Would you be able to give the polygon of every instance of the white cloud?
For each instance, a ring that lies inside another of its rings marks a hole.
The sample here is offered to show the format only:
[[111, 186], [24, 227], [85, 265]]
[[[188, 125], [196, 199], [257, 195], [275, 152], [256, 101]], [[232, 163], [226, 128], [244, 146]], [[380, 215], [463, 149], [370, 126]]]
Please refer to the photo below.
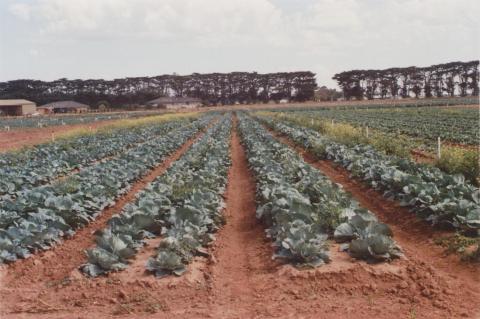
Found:
[[23, 3], [14, 3], [9, 7], [9, 11], [15, 16], [24, 20], [30, 20], [31, 6]]
[[281, 33], [277, 33], [281, 27], [282, 12], [267, 0], [232, 0], [228, 1], [208, 0], [199, 1], [195, 0], [165, 0], [161, 1], [151, 0], [89, 0], [75, 1], [53, 0], [43, 0], [30, 5], [22, 4], [15, 4], [11, 6], [11, 10], [17, 16], [25, 19], [26, 15], [20, 12], [34, 12], [43, 33], [49, 35], [54, 34], [59, 35], [64, 34], [97, 37], [119, 37], [130, 36], [157, 39], [193, 40], [210, 44], [221, 44], [226, 42], [262, 40], [274, 42], [281, 38]]
[[301, 10], [292, 11], [275, 4], [275, 0], [120, 0], [88, 0], [76, 1], [54, 0], [37, 0], [31, 4], [15, 3], [10, 6], [10, 11], [17, 17], [28, 20], [34, 16], [44, 34], [97, 37], [122, 37], [126, 36], [195, 41], [218, 45], [264, 41], [270, 44], [283, 44], [287, 43], [306, 46], [357, 43], [370, 39], [377, 39], [389, 35], [409, 37], [424, 36], [421, 31], [444, 30], [448, 27], [458, 31], [468, 25], [472, 27], [479, 27], [475, 14], [480, 8], [478, 0], [313, 0]]
[[[478, 59], [479, 41], [479, 23], [475, 13], [480, 12], [480, 0], [307, 0], [202, 0], [31, 0], [27, 3], [19, 0], [10, 0], [14, 3], [9, 8], [9, 12], [30, 27], [31, 47], [40, 48], [43, 56], [49, 57], [54, 61], [57, 52], [70, 52], [79, 62], [90, 47], [99, 43], [107, 43], [98, 54], [98, 61], [88, 61], [94, 69], [96, 62], [99, 69], [102, 65], [101, 55], [111, 58], [134, 42], [138, 49], [138, 54], [131, 67], [140, 65], [147, 70], [147, 63], [167, 50], [181, 54], [184, 60], [173, 58], [168, 61], [177, 70], [185, 70], [185, 57], [194, 72], [197, 59], [203, 52], [202, 71], [220, 71], [239, 70], [239, 66], [251, 65], [250, 70], [281, 71], [284, 67], [295, 69], [309, 69], [319, 73], [318, 77], [321, 82], [330, 84], [333, 73], [353, 68], [379, 68], [392, 66], [421, 65], [458, 60], [475, 52]], [[255, 54], [244, 54], [247, 49], [257, 53], [262, 57], [257, 59]], [[209, 53], [214, 51], [219, 59], [209, 59]], [[150, 52], [145, 48], [153, 48], [152, 43], [162, 44]], [[223, 69], [219, 69], [219, 60], [224, 61]], [[41, 48], [42, 43], [54, 49]], [[232, 66], [225, 70], [227, 62]], [[108, 77], [107, 73], [98, 77]], [[112, 65], [114, 60], [107, 60]]]

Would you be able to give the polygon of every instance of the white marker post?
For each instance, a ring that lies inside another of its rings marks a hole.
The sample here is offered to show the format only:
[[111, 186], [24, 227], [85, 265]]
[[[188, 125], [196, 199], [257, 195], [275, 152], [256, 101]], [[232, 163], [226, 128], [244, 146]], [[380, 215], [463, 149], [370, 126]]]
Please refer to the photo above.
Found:
[[51, 135], [51, 139], [53, 143], [55, 140], [55, 135], [52, 131]]
[[441, 139], [442, 138], [438, 137], [437, 142], [437, 158], [440, 159], [441, 159]]
[[331, 120], [331, 125], [334, 126], [334, 119]]
[[366, 126], [366, 137], [368, 140], [369, 136], [369, 128], [370, 127]]

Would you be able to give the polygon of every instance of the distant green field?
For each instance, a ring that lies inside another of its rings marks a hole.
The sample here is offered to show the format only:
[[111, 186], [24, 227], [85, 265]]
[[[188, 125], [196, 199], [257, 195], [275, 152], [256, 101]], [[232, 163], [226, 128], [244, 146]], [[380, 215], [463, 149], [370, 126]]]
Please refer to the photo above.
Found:
[[355, 126], [372, 128], [395, 134], [395, 132], [425, 139], [436, 139], [439, 137], [443, 140], [456, 143], [469, 144], [478, 144], [480, 136], [479, 131], [479, 109], [457, 107], [455, 108], [437, 108], [423, 107], [421, 108], [388, 108], [339, 109], [327, 108], [314, 110], [296, 111], [313, 119], [332, 119], [338, 122], [344, 122], [349, 123]]

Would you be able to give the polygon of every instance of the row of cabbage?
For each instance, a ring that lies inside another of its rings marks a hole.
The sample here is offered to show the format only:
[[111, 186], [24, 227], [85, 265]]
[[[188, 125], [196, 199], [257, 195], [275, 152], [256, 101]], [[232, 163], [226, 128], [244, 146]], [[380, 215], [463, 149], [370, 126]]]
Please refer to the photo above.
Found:
[[328, 120], [333, 119], [339, 122], [345, 122], [362, 127], [366, 126], [386, 132], [395, 133], [399, 133], [430, 140], [435, 140], [439, 137], [444, 140], [460, 143], [477, 145], [480, 138], [480, 134], [478, 122], [478, 109], [457, 108], [455, 109], [429, 108], [410, 109], [402, 108], [380, 109], [375, 108], [371, 109], [348, 110], [330, 109], [325, 108], [324, 109], [298, 111], [288, 114], [299, 114], [309, 119], [319, 119]]
[[296, 265], [316, 267], [330, 261], [328, 239], [333, 237], [336, 241], [344, 243], [341, 248], [348, 251], [352, 257], [374, 261], [388, 260], [401, 256], [401, 251], [392, 238], [392, 233], [388, 226], [379, 222], [371, 212], [359, 206], [357, 202], [351, 199], [339, 185], [333, 183], [316, 169], [307, 163], [294, 151], [274, 138], [261, 124], [247, 116], [241, 114], [240, 131], [243, 143], [246, 147], [249, 164], [254, 173], [257, 183], [257, 218], [261, 219], [267, 228], [267, 236], [273, 239], [276, 252], [274, 257], [285, 259]]
[[0, 199], [16, 198], [21, 191], [28, 190], [34, 187], [51, 182], [61, 176], [65, 175], [74, 170], [94, 163], [99, 160], [118, 155], [139, 144], [166, 133], [177, 127], [186, 123], [191, 120], [182, 118], [161, 124], [152, 124], [136, 128], [122, 128], [100, 133], [59, 140], [50, 143], [42, 144], [24, 150], [20, 152], [0, 154]]
[[54, 116], [50, 115], [46, 116], [30, 117], [18, 117], [14, 118], [4, 117], [5, 118], [0, 117], [0, 130], [6, 130], [16, 128], [33, 128], [55, 126], [65, 125], [84, 124], [93, 123], [99, 121], [103, 121], [143, 117], [156, 114], [151, 112], [133, 112], [111, 113], [100, 113], [73, 115], [68, 115]]
[[145, 244], [145, 239], [163, 236], [161, 243], [157, 249], [156, 255], [150, 258], [146, 267], [158, 277], [172, 274], [179, 275], [186, 271], [186, 266], [195, 255], [206, 255], [205, 247], [214, 239], [213, 234], [223, 223], [222, 212], [224, 205], [222, 194], [224, 193], [227, 180], [227, 170], [230, 165], [229, 148], [229, 139], [231, 127], [231, 116], [224, 116], [220, 122], [213, 127], [162, 175], [157, 178], [138, 194], [135, 203], [128, 204], [120, 214], [112, 217], [108, 222], [108, 226], [96, 235], [96, 247], [87, 250], [88, 263], [82, 266], [81, 270], [88, 275], [94, 277], [112, 271], [119, 271], [128, 267], [130, 261]]
[[15, 210], [0, 211], [0, 262], [12, 262], [19, 258], [27, 258], [33, 251], [48, 249], [63, 237], [73, 235], [76, 229], [85, 225], [96, 218], [107, 206], [112, 206], [117, 198], [129, 190], [132, 184], [165, 159], [201, 129], [207, 125], [211, 118], [205, 117], [192, 123], [181, 126], [165, 135], [141, 144], [110, 160], [87, 168], [76, 174], [51, 184], [37, 187], [20, 193], [15, 202]]
[[377, 190], [383, 191], [386, 198], [398, 200], [401, 205], [410, 207], [419, 216], [434, 225], [441, 226], [454, 227], [472, 235], [480, 235], [480, 193], [479, 189], [468, 183], [462, 175], [449, 175], [434, 167], [418, 163], [399, 157], [386, 155], [377, 151], [369, 145], [358, 145], [350, 147], [332, 141], [313, 130], [290, 123], [278, 121], [268, 117], [260, 117], [263, 122], [275, 130], [289, 137], [298, 144], [310, 150], [319, 158], [332, 160], [350, 171], [353, 176], [361, 179]]

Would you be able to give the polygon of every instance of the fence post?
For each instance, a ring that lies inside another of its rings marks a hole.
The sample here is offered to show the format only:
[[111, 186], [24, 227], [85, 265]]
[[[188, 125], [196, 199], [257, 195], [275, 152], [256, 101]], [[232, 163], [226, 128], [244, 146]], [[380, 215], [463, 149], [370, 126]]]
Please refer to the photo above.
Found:
[[441, 139], [442, 138], [438, 137], [437, 142], [437, 158], [440, 159], [441, 159]]

